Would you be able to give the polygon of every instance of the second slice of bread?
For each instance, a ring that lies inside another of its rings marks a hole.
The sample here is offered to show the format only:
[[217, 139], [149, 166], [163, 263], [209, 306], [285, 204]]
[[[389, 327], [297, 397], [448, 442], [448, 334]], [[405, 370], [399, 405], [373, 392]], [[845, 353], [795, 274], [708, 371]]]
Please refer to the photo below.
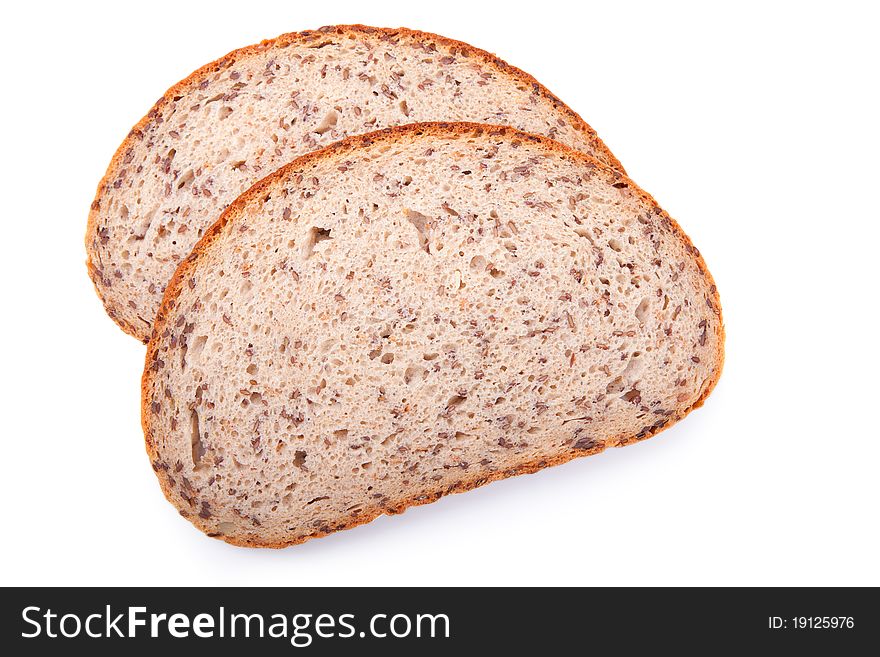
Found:
[[200, 69], [170, 89], [131, 132], [114, 157], [92, 203], [86, 238], [89, 273], [109, 315], [127, 332], [146, 342], [165, 286], [181, 260], [231, 201], [262, 177], [301, 154], [318, 149], [342, 137], [418, 121], [472, 121], [508, 125], [554, 138], [619, 169], [619, 163], [584, 121], [532, 77], [477, 48], [439, 36], [411, 30], [340, 26], [282, 36], [232, 53]]

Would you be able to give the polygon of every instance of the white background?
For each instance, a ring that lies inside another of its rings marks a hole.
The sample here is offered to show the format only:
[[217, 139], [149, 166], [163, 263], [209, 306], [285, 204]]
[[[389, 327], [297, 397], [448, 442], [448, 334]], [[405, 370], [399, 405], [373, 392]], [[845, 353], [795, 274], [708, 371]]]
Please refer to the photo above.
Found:
[[[341, 584], [880, 585], [880, 430], [878, 426], [878, 193], [880, 166], [877, 17], [869, 3], [807, 3], [505, 2], [228, 2], [6, 3], [2, 25], [2, 307], [0, 584], [67, 584], [336, 585]], [[702, 251], [719, 286], [728, 333], [726, 367], [719, 385], [704, 407], [656, 439], [487, 487], [290, 549], [265, 552], [232, 547], [200, 534], [164, 500], [144, 452], [139, 417], [139, 384], [145, 348], [108, 320], [86, 274], [83, 238], [89, 204], [110, 157], [129, 129], [173, 82], [228, 51], [284, 32], [350, 22], [418, 28], [470, 42], [533, 74], [590, 122], [638, 183], [676, 217]]]

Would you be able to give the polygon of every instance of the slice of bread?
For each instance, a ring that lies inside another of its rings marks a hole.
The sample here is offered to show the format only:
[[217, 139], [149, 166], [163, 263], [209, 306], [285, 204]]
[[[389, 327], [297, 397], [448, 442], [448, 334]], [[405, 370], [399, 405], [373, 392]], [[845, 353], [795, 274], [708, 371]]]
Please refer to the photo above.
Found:
[[588, 156], [547, 139], [498, 126], [432, 123], [403, 126], [348, 139], [296, 160], [258, 183], [229, 207], [176, 272], [167, 288], [147, 354], [141, 394], [146, 447], [166, 497], [199, 529], [234, 544], [277, 547], [297, 543], [505, 477], [528, 472], [652, 436], [700, 406], [719, 378], [723, 357], [723, 326], [717, 290], [700, 254], [676, 223], [630, 180]]
[[89, 273], [109, 315], [129, 334], [146, 342], [165, 286], [179, 263], [226, 206], [258, 180], [296, 157], [347, 136], [418, 121], [469, 121], [508, 125], [554, 138], [622, 171], [619, 163], [598, 138], [595, 132], [576, 114], [530, 76], [486, 52], [440, 36], [404, 29], [381, 29], [358, 26], [337, 26], [283, 36], [234, 52], [202, 68], [168, 90], [120, 146], [100, 184], [90, 212], [86, 240]]

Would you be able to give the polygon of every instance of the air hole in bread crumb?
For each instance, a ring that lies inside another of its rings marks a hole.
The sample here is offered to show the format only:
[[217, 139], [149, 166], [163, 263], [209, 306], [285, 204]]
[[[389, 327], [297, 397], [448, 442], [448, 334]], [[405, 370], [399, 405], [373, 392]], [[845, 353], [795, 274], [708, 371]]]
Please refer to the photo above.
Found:
[[650, 304], [650, 299], [646, 296], [638, 305], [635, 310], [635, 314], [640, 323], [644, 324], [646, 319], [647, 314]]
[[315, 246], [321, 242], [331, 239], [331, 230], [319, 227], [312, 227], [310, 230], [304, 246], [304, 258], [309, 258], [313, 254]]
[[606, 387], [606, 394], [612, 394], [618, 392], [622, 392], [624, 388], [624, 381], [622, 377], [618, 376], [609, 383]]
[[584, 228], [574, 228], [574, 232], [579, 236], [586, 239], [592, 243], [594, 243], [593, 239], [588, 229]]
[[332, 110], [326, 114], [320, 124], [316, 128], [314, 132], [318, 134], [323, 134], [329, 131], [335, 127], [338, 119], [338, 115], [336, 111]]
[[415, 366], [408, 366], [404, 372], [403, 378], [406, 384], [410, 384], [416, 377], [420, 375], [424, 376], [426, 372], [423, 368]]
[[177, 189], [180, 190], [193, 181], [195, 177], [194, 171], [190, 169], [184, 172], [178, 179]]
[[466, 398], [460, 395], [456, 395], [451, 397], [447, 403], [446, 408], [447, 412], [453, 410], [459, 406], [464, 402]]
[[207, 343], [208, 337], [204, 335], [200, 335], [195, 338], [192, 344], [192, 347], [188, 350], [190, 355], [194, 360], [198, 358]]
[[382, 355], [381, 359], [380, 359], [383, 364], [389, 364], [393, 363], [394, 359], [394, 354], [392, 353], [386, 353]]
[[195, 408], [191, 410], [190, 419], [190, 431], [191, 453], [194, 470], [198, 470], [202, 464], [202, 459], [206, 452], [205, 446], [201, 439], [200, 422], [198, 412]]
[[431, 218], [419, 212], [409, 209], [405, 209], [405, 215], [407, 220], [413, 225], [417, 232], [418, 240], [421, 248], [427, 253], [431, 253], [430, 249], [429, 234], [433, 224]]
[[619, 253], [622, 249], [622, 244], [616, 239], [613, 238], [609, 240], [608, 244], [611, 249]]
[[293, 466], [298, 468], [303, 469], [307, 454], [304, 450], [297, 450], [294, 455]]

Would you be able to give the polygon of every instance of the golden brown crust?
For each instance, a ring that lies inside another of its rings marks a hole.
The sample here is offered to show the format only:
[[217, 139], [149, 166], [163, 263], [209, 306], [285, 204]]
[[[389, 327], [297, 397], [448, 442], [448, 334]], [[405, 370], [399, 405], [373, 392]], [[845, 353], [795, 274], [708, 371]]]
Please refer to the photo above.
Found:
[[[683, 241], [705, 279], [712, 298], [713, 309], [717, 315], [720, 331], [716, 355], [717, 365], [713, 377], [697, 400], [661, 426], [654, 426], [636, 436], [626, 436], [608, 443], [616, 447], [623, 446], [649, 438], [668, 428], [702, 405], [717, 384], [723, 367], [725, 334], [720, 301], [716, 285], [701, 255], [675, 220], [659, 207], [654, 199], [622, 174], [609, 168], [591, 156], [569, 148], [551, 139], [503, 126], [469, 123], [428, 122], [392, 127], [368, 134], [352, 136], [300, 157], [259, 181], [232, 203], [205, 233], [188, 257], [182, 261], [167, 287], [153, 327], [152, 337], [148, 344], [142, 381], [142, 422], [148, 456], [153, 463], [156, 455], [151, 438], [150, 414], [151, 364], [168, 317], [187, 275], [229, 222], [235, 221], [239, 212], [251, 199], [264, 193], [278, 180], [284, 179], [288, 172], [302, 168], [313, 162], [384, 141], [392, 141], [428, 135], [439, 138], [464, 138], [484, 135], [510, 137], [532, 142], [548, 150], [608, 171], [613, 176], [650, 204], [669, 225], [672, 232]], [[485, 474], [463, 482], [449, 489], [405, 499], [393, 507], [371, 510], [330, 531], [318, 531], [306, 537], [273, 543], [263, 543], [256, 540], [245, 540], [233, 536], [211, 535], [238, 546], [282, 548], [367, 523], [381, 515], [401, 513], [410, 507], [430, 503], [448, 494], [464, 492], [491, 482], [520, 474], [528, 474], [581, 457], [603, 452], [607, 444], [601, 444], [586, 450], [576, 450], [554, 457], [526, 463], [514, 468]], [[160, 484], [167, 499], [173, 504], [171, 492], [160, 475]], [[196, 517], [188, 519], [207, 534], [208, 530]]]
[[186, 92], [207, 76], [231, 66], [242, 59], [272, 48], [283, 48], [295, 42], [317, 40], [332, 34], [343, 36], [354, 34], [359, 35], [379, 36], [380, 40], [387, 40], [400, 35], [413, 39], [429, 39], [463, 55], [476, 57], [501, 72], [530, 86], [555, 107], [570, 118], [574, 127], [590, 137], [591, 144], [619, 171], [625, 173], [623, 166], [598, 137], [595, 131], [573, 110], [529, 74], [505, 62], [491, 53], [462, 42], [431, 33], [405, 28], [380, 28], [354, 24], [322, 27], [318, 29], [283, 34], [273, 39], [264, 40], [257, 44], [237, 49], [218, 59], [201, 67], [170, 88], [132, 129], [114, 154], [104, 176], [99, 183], [89, 214], [85, 239], [88, 273], [108, 314], [125, 332], [134, 337], [139, 338], [137, 329], [117, 315], [104, 297], [98, 284], [99, 270], [93, 261], [92, 242], [95, 238], [97, 217], [103, 194], [109, 181], [115, 178], [127, 151], [171, 99]]

